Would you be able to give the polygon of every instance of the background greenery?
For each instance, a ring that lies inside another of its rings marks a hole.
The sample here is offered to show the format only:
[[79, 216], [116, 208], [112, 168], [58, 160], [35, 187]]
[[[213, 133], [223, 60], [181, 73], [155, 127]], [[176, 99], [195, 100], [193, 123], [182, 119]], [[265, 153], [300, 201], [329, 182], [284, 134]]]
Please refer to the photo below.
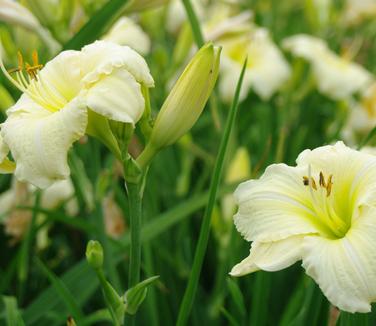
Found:
[[[33, 206], [21, 208], [48, 216], [43, 224], [32, 223], [21, 242], [11, 246], [4, 232], [0, 232], [1, 253], [0, 260], [0, 291], [3, 295], [0, 305], [0, 324], [21, 325], [21, 318], [26, 325], [63, 325], [71, 315], [80, 325], [103, 325], [111, 323], [103, 299], [96, 276], [85, 260], [85, 248], [89, 239], [100, 239], [105, 249], [105, 271], [110, 282], [122, 294], [127, 288], [128, 259], [130, 239], [128, 229], [117, 241], [107, 236], [103, 228], [101, 200], [108, 193], [112, 191], [127, 221], [128, 207], [122, 179], [119, 175], [114, 158], [95, 140], [89, 138], [85, 144], [76, 143], [70, 154], [70, 163], [75, 192], [79, 205], [79, 213], [73, 218], [66, 213], [64, 206], [48, 212], [39, 207], [37, 195]], [[215, 104], [220, 123], [218, 128], [213, 122], [213, 111], [207, 108], [187, 139], [161, 152], [151, 165], [145, 190], [142, 238], [142, 278], [160, 274], [159, 280], [151, 287], [137, 315], [137, 325], [174, 325], [190, 272], [204, 210], [207, 203], [209, 184], [229, 107], [217, 100]], [[236, 185], [226, 185], [223, 181], [219, 187], [219, 200], [213, 215], [212, 230], [189, 323], [193, 325], [320, 325], [328, 322], [329, 304], [314, 282], [306, 276], [298, 263], [283, 271], [272, 273], [258, 272], [239, 279], [229, 278], [228, 273], [232, 266], [248, 254], [249, 245], [236, 231], [231, 221], [222, 216], [220, 208], [221, 198], [234, 190]], [[323, 145], [339, 139], [345, 116], [342, 103], [329, 100], [307, 84], [309, 73], [308, 64], [289, 58], [295, 65], [299, 65], [299, 76], [287, 84], [280, 93], [267, 102], [262, 102], [252, 91], [240, 106], [228, 147], [227, 158], [231, 158], [238, 147], [244, 146], [250, 154], [253, 177], [258, 177], [267, 165], [276, 162], [292, 164], [302, 150]], [[255, 13], [255, 23], [268, 28], [277, 44], [286, 36], [304, 32], [325, 38], [333, 49], [339, 51], [344, 44], [357, 37], [362, 37], [362, 47], [355, 59], [372, 72], [376, 74], [376, 22], [371, 20], [355, 27], [343, 27], [338, 20], [324, 28], [319, 28], [310, 15], [309, 1], [254, 0], [244, 2], [244, 9], [249, 8]], [[141, 14], [142, 26], [152, 38], [152, 53], [146, 58], [157, 86], [151, 92], [152, 108], [157, 112], [167, 94], [166, 84], [177, 68], [171, 65], [175, 39], [164, 29], [166, 16], [163, 9], [158, 12], [145, 12]], [[90, 7], [87, 24], [72, 38], [62, 36], [66, 48], [79, 48], [99, 37], [109, 23], [121, 12], [123, 1], [111, 0], [102, 7]], [[375, 325], [376, 312], [369, 314], [340, 314], [338, 325]], [[41, 251], [35, 247], [35, 237], [38, 230], [49, 225], [50, 246]], [[0, 188], [3, 192], [11, 186], [11, 176], [0, 176]], [[333, 16], [343, 7], [342, 1], [333, 1]], [[2, 77], [1, 82], [17, 100], [18, 95]], [[14, 34], [12, 27], [2, 24], [2, 33]], [[56, 26], [46, 26], [57, 36]], [[46, 60], [50, 57], [46, 51], [41, 57]], [[137, 149], [143, 143], [140, 137]]]

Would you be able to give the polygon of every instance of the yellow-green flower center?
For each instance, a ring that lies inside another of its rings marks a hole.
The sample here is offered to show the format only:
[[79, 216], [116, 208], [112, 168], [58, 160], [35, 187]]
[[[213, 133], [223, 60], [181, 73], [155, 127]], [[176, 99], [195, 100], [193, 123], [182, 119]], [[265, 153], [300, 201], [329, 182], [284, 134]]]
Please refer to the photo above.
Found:
[[[1, 59], [0, 60], [0, 68], [11, 83], [17, 87], [20, 91], [28, 95], [37, 103], [51, 112], [55, 112], [58, 111], [66, 105], [70, 99], [68, 99], [57, 91], [54, 86], [44, 81], [41, 77], [39, 72], [43, 67], [43, 65], [39, 63], [37, 53], [35, 50], [32, 55], [32, 60], [33, 64], [24, 63], [23, 58], [20, 52], [18, 54], [18, 67], [7, 71]], [[10, 75], [15, 73], [15, 79]]]
[[310, 172], [308, 176], [303, 176], [303, 184], [309, 189], [311, 200], [311, 210], [313, 214], [310, 214], [308, 218], [322, 231], [325, 236], [332, 238], [341, 238], [345, 236], [351, 225], [351, 209], [345, 205], [339, 205], [339, 198], [343, 194], [337, 190], [333, 192], [335, 185], [335, 177], [331, 174], [326, 177], [321, 170], [317, 177], [312, 176]]

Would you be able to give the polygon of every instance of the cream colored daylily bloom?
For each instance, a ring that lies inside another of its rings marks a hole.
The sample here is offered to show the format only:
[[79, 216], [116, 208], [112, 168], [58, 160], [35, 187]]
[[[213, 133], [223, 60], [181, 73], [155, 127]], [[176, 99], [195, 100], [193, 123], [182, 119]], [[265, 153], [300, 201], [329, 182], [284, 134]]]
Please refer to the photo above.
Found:
[[251, 180], [239, 185], [234, 195], [240, 208], [234, 218], [236, 227], [246, 240], [252, 241], [250, 255], [232, 269], [231, 274], [238, 277], [258, 270], [277, 271], [287, 267], [300, 260], [307, 274], [315, 280], [331, 303], [342, 310], [352, 312], [368, 312], [372, 309], [370, 303], [376, 301], [376, 256], [375, 252], [376, 240], [376, 156], [348, 148], [341, 141], [333, 145], [320, 147], [316, 149], [303, 151], [299, 156], [295, 167], [279, 164], [270, 165], [259, 180]]
[[348, 119], [343, 129], [342, 133], [344, 138], [350, 141], [355, 142], [361, 138], [365, 137], [376, 125], [376, 81], [369, 87], [368, 87], [362, 95], [359, 102], [353, 102], [351, 106]]
[[[166, 20], [166, 26], [167, 30], [171, 33], [177, 33], [183, 24], [183, 23], [187, 21], [186, 12], [182, 1], [178, 0], [171, 0], [167, 7]], [[195, 11], [199, 18], [203, 17], [204, 13], [204, 2], [206, 1], [200, 0], [192, 0], [192, 5]]]
[[[104, 125], [108, 126], [107, 119], [134, 124], [140, 119], [143, 113], [145, 104], [140, 86], [153, 87], [153, 81], [146, 63], [138, 53], [128, 47], [104, 41], [98, 41], [85, 47], [80, 51], [64, 51], [52, 60], [32, 78], [27, 79], [20, 71], [16, 73], [17, 79], [12, 82], [24, 93], [17, 103], [7, 111], [8, 118], [2, 125], [1, 134], [5, 142], [9, 147], [16, 162], [15, 176], [20, 180], [29, 182], [40, 188], [46, 188], [57, 180], [66, 179], [70, 173], [67, 161], [67, 153], [72, 144], [87, 132], [96, 135], [97, 129]], [[111, 138], [110, 130], [101, 136]], [[2, 64], [2, 71], [11, 79]], [[99, 120], [102, 124], [94, 124]]]
[[57, 42], [51, 35], [50, 32], [41, 25], [38, 20], [26, 7], [15, 1], [11, 0], [0, 0], [0, 21], [6, 22], [12, 24], [17, 25], [32, 31], [39, 35], [40, 37], [45, 43], [49, 48], [51, 52], [55, 52], [59, 50], [61, 46]]
[[[225, 184], [234, 184], [247, 179], [251, 177], [251, 160], [248, 152], [245, 147], [241, 147], [235, 152], [234, 156], [229, 163], [225, 176]], [[222, 214], [225, 220], [230, 220], [235, 211], [236, 207], [236, 203], [233, 196], [230, 194], [226, 194], [223, 198], [221, 202]]]
[[286, 81], [290, 76], [290, 68], [287, 62], [284, 58], [281, 52], [271, 39], [267, 30], [263, 28], [251, 27], [247, 33], [243, 33], [235, 37], [218, 40], [218, 43], [223, 46], [221, 66], [221, 71], [219, 87], [222, 99], [226, 101], [231, 101], [236, 84], [245, 58], [248, 57], [248, 62], [245, 73], [240, 96], [240, 100], [244, 99], [251, 88], [264, 100], [269, 99]]
[[303, 58], [307, 60], [311, 63], [313, 72], [319, 91], [329, 97], [335, 100], [345, 99], [351, 95], [366, 88], [372, 81], [372, 77], [370, 73], [360, 65], [339, 56], [329, 49], [325, 41], [309, 35], [301, 34], [286, 38], [283, 42], [283, 47], [287, 50], [291, 51], [295, 56]]
[[121, 17], [112, 27], [108, 33], [104, 36], [103, 40], [110, 41], [116, 43], [120, 45], [125, 45], [129, 46], [138, 52], [143, 55], [147, 55], [150, 51], [150, 45], [151, 47], [149, 36], [144, 32], [140, 26], [135, 23], [132, 19], [125, 17]]
[[376, 1], [374, 0], [347, 0], [345, 9], [344, 18], [345, 22], [346, 22], [350, 24], [355, 24], [360, 22], [365, 19], [375, 17], [376, 15]]

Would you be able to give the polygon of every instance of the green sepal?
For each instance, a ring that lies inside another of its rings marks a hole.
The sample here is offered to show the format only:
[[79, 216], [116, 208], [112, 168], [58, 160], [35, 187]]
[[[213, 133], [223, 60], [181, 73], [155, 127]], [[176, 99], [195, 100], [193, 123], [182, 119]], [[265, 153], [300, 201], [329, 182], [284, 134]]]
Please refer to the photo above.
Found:
[[131, 315], [134, 315], [146, 297], [148, 286], [155, 282], [159, 277], [160, 276], [153, 276], [137, 284], [126, 292], [124, 296], [125, 306], [125, 312]]

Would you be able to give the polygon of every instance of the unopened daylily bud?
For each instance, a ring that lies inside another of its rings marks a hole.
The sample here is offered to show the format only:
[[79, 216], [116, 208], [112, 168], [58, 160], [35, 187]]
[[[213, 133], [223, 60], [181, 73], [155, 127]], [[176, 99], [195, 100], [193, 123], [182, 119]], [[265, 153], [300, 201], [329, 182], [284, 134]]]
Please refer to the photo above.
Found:
[[145, 166], [158, 150], [174, 143], [191, 129], [201, 114], [212, 91], [218, 76], [220, 56], [221, 49], [210, 43], [202, 47], [191, 60], [169, 94], [162, 107], [156, 119], [149, 143], [137, 161], [140, 166]]
[[92, 268], [96, 270], [101, 268], [103, 265], [103, 249], [101, 245], [98, 241], [90, 240], [88, 243], [86, 251], [86, 257], [89, 264]]

